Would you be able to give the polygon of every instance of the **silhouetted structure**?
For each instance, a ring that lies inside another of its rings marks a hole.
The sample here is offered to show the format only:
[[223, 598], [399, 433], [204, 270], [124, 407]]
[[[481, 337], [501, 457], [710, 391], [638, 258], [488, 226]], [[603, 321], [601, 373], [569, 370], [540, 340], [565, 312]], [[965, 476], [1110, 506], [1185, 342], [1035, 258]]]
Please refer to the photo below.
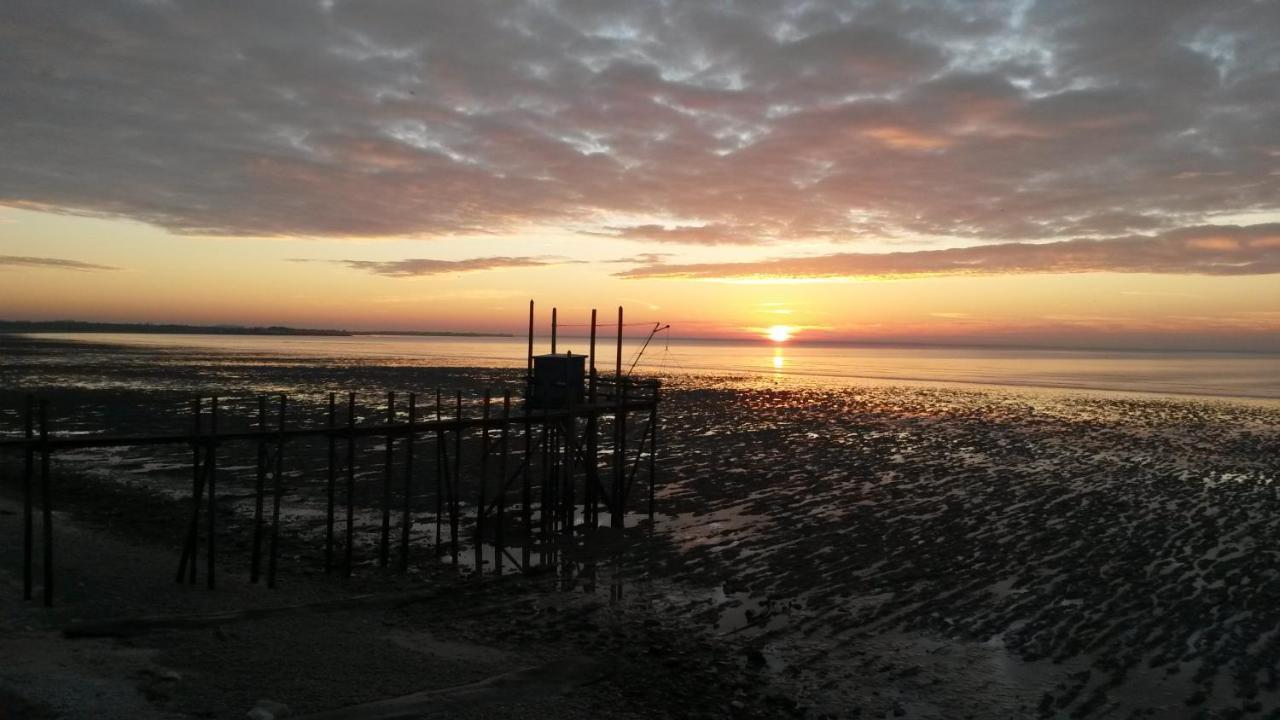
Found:
[[[556, 550], [556, 538], [597, 530], [602, 524], [622, 529], [642, 464], [647, 468], [647, 518], [653, 523], [660, 383], [655, 380], [635, 380], [621, 373], [622, 307], [618, 308], [618, 343], [613, 377], [600, 378], [595, 365], [595, 310], [591, 319], [591, 355], [533, 355], [533, 304], [531, 300], [526, 404], [514, 412], [511, 391], [485, 391], [477, 412], [466, 415], [461, 391], [449, 397], [436, 388], [430, 413], [420, 413], [419, 394], [408, 392], [401, 407], [396, 393], [386, 393], [384, 422], [361, 422], [356, 393], [347, 393], [340, 409], [338, 393], [328, 393], [324, 425], [302, 424], [287, 395], [257, 397], [255, 418], [248, 429], [229, 429], [226, 397], [192, 399], [189, 432], [158, 435], [56, 435], [49, 426], [47, 400], [27, 396], [22, 438], [0, 439], [0, 449], [23, 452], [24, 542], [24, 599], [32, 598], [35, 540], [33, 532], [37, 474], [42, 520], [43, 602], [52, 605], [54, 584], [53, 483], [49, 464], [56, 452], [88, 448], [189, 445], [193, 451], [189, 511], [176, 577], [177, 582], [195, 583], [203, 535], [206, 587], [216, 588], [219, 528], [217, 508], [219, 485], [231, 471], [219, 469], [219, 459], [233, 446], [248, 446], [255, 451], [250, 580], [259, 583], [265, 544], [267, 586], [274, 587], [277, 576], [285, 477], [300, 455], [286, 452], [291, 444], [321, 440], [326, 450], [324, 479], [325, 517], [324, 570], [350, 575], [355, 564], [357, 495], [358, 444], [373, 439], [383, 443], [377, 555], [381, 568], [390, 564], [394, 513], [398, 512], [398, 568], [405, 571], [410, 564], [414, 504], [423, 499], [423, 488], [434, 488], [434, 554], [449, 556], [456, 567], [460, 562], [464, 499], [471, 496], [476, 570], [482, 570], [490, 554], [494, 570], [502, 573], [507, 562], [521, 571], [530, 567], [535, 549], [544, 563]], [[607, 424], [612, 427], [612, 458], [602, 470], [600, 430]], [[479, 446], [479, 456], [464, 487], [464, 442]], [[642, 431], [637, 446], [628, 449], [628, 416], [636, 415]], [[510, 554], [511, 533], [520, 533], [520, 558]], [[306, 482], [294, 475], [290, 483]]]

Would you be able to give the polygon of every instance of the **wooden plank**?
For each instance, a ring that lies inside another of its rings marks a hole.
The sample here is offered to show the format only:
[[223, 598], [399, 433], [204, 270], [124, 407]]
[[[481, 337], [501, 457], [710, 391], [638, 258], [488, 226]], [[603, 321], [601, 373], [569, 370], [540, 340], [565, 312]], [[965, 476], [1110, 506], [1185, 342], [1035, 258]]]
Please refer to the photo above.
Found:
[[[58, 437], [51, 433], [46, 445], [52, 450], [144, 446], [174, 444], [190, 444], [215, 440], [221, 443], [242, 441], [273, 440], [279, 435], [277, 431], [242, 430], [213, 433], [186, 433], [155, 435], [82, 435]], [[409, 434], [408, 423], [366, 425], [350, 430], [332, 431], [325, 427], [298, 427], [287, 430], [284, 434], [287, 440], [314, 437], [326, 437], [332, 434], [342, 437], [352, 434], [356, 437], [367, 437], [391, 435], [399, 437]], [[528, 419], [535, 423], [543, 423], [565, 418], [570, 416], [609, 415], [617, 410], [617, 402], [601, 402], [577, 406], [574, 411], [527, 411]], [[493, 417], [486, 421], [482, 418], [459, 418], [442, 420], [440, 429], [450, 431], [501, 427], [501, 418]], [[40, 441], [18, 437], [0, 439], [0, 450], [10, 449], [21, 450], [30, 446], [38, 448]], [[632, 410], [647, 410], [653, 403], [652, 398], [633, 398], [626, 401], [625, 408]], [[416, 432], [432, 431], [438, 428], [434, 422], [417, 423]], [[609, 401], [617, 396], [606, 394], [600, 399]], [[634, 387], [640, 383], [630, 383]]]

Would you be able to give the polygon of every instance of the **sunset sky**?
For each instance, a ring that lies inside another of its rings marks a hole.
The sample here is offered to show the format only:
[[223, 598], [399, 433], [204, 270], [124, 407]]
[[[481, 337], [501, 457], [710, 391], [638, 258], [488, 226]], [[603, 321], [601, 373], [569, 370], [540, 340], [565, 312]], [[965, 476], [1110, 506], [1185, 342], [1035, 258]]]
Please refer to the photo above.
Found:
[[290, 325], [360, 329], [522, 330], [528, 298], [584, 323], [591, 307], [626, 306], [631, 319], [670, 322], [675, 336], [761, 337], [771, 325], [791, 325], [797, 339], [1280, 350], [1280, 2], [649, 2], [638, 0], [558, 2], [211, 2], [96, 0], [90, 3], [14, 0], [0, 5], [0, 318]]

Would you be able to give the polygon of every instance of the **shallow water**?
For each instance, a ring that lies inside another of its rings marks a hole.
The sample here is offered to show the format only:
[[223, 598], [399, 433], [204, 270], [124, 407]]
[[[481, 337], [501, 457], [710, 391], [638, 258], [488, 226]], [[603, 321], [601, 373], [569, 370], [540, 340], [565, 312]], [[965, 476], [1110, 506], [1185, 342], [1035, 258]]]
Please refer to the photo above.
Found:
[[[818, 380], [826, 384], [872, 380], [917, 383], [950, 383], [1033, 388], [1107, 390], [1112, 391], [1280, 399], [1280, 355], [1189, 352], [1141, 352], [994, 348], [866, 346], [673, 339], [658, 337], [640, 354], [644, 336], [625, 335], [623, 368], [646, 374], [706, 375], [747, 374], [762, 378]], [[402, 337], [398, 336], [302, 337], [135, 334], [48, 334], [26, 336], [39, 343], [63, 342], [75, 350], [30, 356], [35, 380], [104, 388], [137, 386], [136, 375], [158, 367], [189, 368], [235, 381], [246, 364], [266, 366], [306, 366], [318, 363], [349, 367], [376, 366], [523, 368], [526, 354], [525, 338]], [[599, 339], [600, 372], [613, 372], [614, 339]], [[585, 338], [562, 337], [556, 349], [586, 354], [590, 346]], [[16, 338], [0, 335], [0, 360], [14, 353]], [[535, 352], [548, 351], [548, 341], [540, 338]], [[0, 376], [5, 385], [20, 378]]]

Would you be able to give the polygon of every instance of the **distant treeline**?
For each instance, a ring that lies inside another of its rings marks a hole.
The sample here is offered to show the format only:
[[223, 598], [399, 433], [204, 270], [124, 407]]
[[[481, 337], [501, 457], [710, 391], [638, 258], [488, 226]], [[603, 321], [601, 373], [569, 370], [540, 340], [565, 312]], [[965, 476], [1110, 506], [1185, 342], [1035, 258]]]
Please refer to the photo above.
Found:
[[0, 333], [132, 333], [296, 336], [344, 336], [369, 335], [426, 336], [489, 337], [511, 337], [511, 334], [440, 331], [356, 331], [333, 329], [314, 329], [277, 326], [258, 327], [223, 325], [206, 326], [175, 324], [129, 323], [109, 323], [66, 320], [52, 321], [20, 321], [0, 320]]

